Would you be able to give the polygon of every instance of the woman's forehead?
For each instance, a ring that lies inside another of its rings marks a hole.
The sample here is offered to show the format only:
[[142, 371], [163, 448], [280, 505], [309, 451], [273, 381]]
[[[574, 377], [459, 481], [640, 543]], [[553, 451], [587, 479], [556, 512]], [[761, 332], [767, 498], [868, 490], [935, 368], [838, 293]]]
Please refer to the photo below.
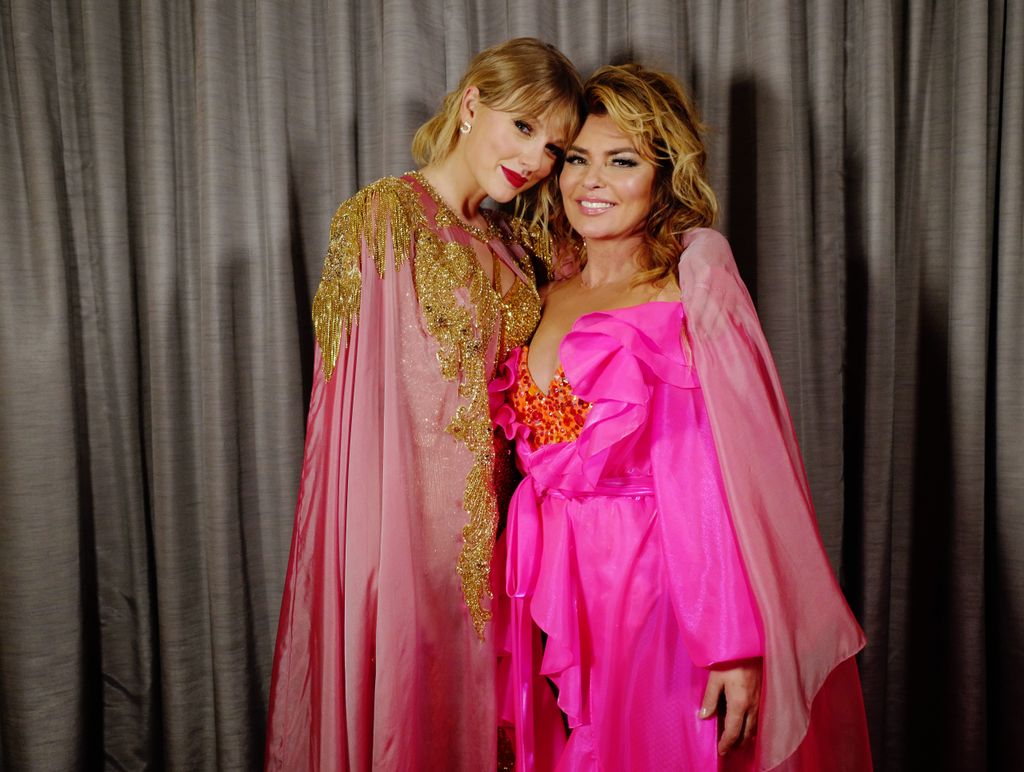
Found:
[[638, 145], [638, 138], [621, 126], [610, 116], [606, 114], [592, 114], [587, 117], [575, 139], [574, 144], [585, 144], [592, 143], [607, 146], [611, 145], [635, 149]]

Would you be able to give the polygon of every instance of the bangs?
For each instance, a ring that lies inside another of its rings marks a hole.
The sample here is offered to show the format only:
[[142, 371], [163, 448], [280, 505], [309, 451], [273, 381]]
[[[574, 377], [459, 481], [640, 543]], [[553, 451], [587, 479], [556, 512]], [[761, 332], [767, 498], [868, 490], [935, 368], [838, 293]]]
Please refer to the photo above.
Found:
[[544, 121], [554, 135], [561, 138], [567, 143], [572, 141], [579, 130], [581, 105], [571, 93], [539, 88], [534, 84], [528, 84], [515, 89], [489, 105], [492, 109], [519, 114]]

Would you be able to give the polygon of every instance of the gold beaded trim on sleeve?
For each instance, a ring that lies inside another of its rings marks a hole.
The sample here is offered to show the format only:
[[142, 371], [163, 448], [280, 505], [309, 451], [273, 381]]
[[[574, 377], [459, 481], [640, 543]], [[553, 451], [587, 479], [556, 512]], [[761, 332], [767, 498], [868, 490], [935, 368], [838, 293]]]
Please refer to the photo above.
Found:
[[332, 219], [328, 249], [319, 286], [312, 305], [312, 316], [316, 339], [322, 351], [324, 380], [330, 380], [344, 339], [346, 345], [360, 311], [362, 249], [364, 242], [381, 278], [384, 274], [389, 234], [394, 248], [395, 270], [399, 269], [409, 256], [413, 229], [424, 218], [416, 194], [409, 186], [397, 178], [387, 177], [367, 186], [342, 203]]

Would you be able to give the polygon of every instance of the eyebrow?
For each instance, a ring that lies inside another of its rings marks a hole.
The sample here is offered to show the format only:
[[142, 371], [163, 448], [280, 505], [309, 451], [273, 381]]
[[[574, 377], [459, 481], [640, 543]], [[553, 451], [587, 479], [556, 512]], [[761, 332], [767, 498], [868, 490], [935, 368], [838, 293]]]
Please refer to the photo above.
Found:
[[[547, 125], [548, 121], [535, 116], [531, 116], [527, 115], [520, 118], [535, 125], [540, 124]], [[548, 144], [556, 145], [560, 147], [565, 146], [565, 138], [563, 136], [556, 139], [551, 140]]]

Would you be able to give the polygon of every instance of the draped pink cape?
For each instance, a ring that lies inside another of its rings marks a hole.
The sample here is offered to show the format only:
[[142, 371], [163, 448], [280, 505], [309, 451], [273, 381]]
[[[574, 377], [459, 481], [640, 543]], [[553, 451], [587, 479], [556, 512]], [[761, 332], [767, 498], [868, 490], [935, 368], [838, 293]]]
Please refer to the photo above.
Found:
[[[584, 714], [572, 670], [580, 643], [567, 619], [576, 612], [556, 609], [563, 591], [542, 588], [551, 562], [541, 545], [539, 505], [545, 492], [599, 490], [604, 476], [640, 468], [646, 453], [675, 612], [690, 659], [698, 667], [758, 654], [764, 656], [759, 736], [754, 752], [725, 757], [724, 769], [863, 770], [872, 768], [854, 654], [864, 646], [863, 634], [846, 605], [823, 550], [790, 415], [752, 303], [736, 269], [726, 240], [714, 231], [700, 229], [688, 235], [680, 263], [681, 305], [658, 303], [581, 317], [560, 347], [561, 362], [577, 396], [594, 403], [578, 442], [529, 450], [500, 393], [510, 385], [510, 365], [492, 382], [496, 423], [511, 436], [519, 435], [519, 456], [526, 478], [512, 502], [508, 530], [507, 607], [501, 610], [501, 639], [511, 655], [498, 679], [504, 717], [515, 725], [519, 769], [550, 769], [556, 764], [562, 741], [557, 715], [549, 708], [538, 670], [548, 673], [563, 690], [558, 699], [572, 726]], [[542, 660], [530, 616], [550, 635]], [[695, 427], [691, 432], [677, 431], [682, 423]]]
[[[387, 231], [380, 277], [369, 247], [375, 240], [368, 234], [361, 239], [361, 300], [350, 340], [341, 348], [331, 380], [323, 379], [323, 351], [317, 347], [302, 474], [276, 648], [267, 733], [266, 768], [277, 770], [493, 770], [497, 756], [494, 680], [496, 654], [491, 631], [481, 640], [469, 614], [456, 568], [468, 519], [463, 495], [475, 456], [447, 427], [460, 408], [465, 412], [466, 374], [447, 380], [439, 370], [439, 344], [426, 327], [416, 284], [417, 271], [443, 274], [452, 264], [433, 264], [423, 256], [422, 239], [411, 256], [408, 245], [395, 244], [393, 228], [382, 222]], [[523, 254], [520, 246], [494, 241], [490, 247], [521, 282], [505, 298], [533, 298], [534, 315], [538, 302], [514, 256]], [[501, 331], [482, 329], [483, 379], [493, 372]], [[435, 230], [445, 244], [470, 245], [470, 236], [455, 224]], [[468, 290], [457, 287], [444, 301], [474, 311]], [[431, 227], [436, 206], [414, 185]], [[485, 405], [480, 415], [486, 432], [489, 423]]]
[[858, 770], [871, 768], [861, 690], [853, 656], [866, 644], [863, 634], [844, 600], [820, 540], [810, 492], [788, 406], [753, 304], [739, 274], [726, 239], [714, 231], [700, 229], [688, 236], [679, 265], [686, 334], [703, 388], [736, 535], [765, 629], [764, 685], [758, 745], [760, 768]]

